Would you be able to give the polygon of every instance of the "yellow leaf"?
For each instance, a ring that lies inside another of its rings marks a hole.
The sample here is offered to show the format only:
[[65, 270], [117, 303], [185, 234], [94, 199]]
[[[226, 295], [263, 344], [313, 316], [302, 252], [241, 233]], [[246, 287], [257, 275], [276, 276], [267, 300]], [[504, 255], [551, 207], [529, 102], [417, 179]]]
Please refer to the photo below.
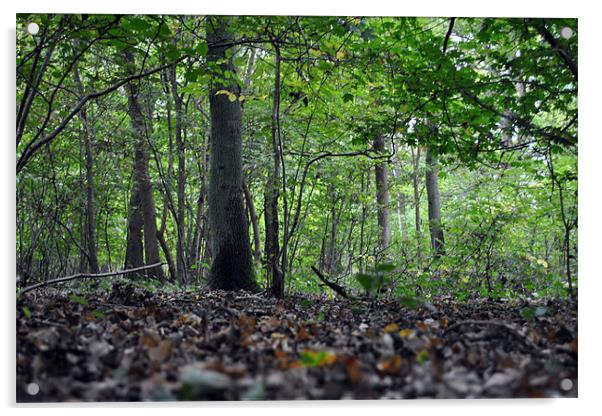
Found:
[[339, 60], [344, 58], [345, 57], [345, 53], [342, 51], [338, 51], [336, 54], [336, 59], [340, 59]]
[[399, 331], [400, 338], [401, 337], [409, 337], [413, 335], [414, 334], [414, 330], [405, 328]]
[[399, 331], [399, 326], [395, 323], [391, 323], [387, 325], [386, 325], [383, 332], [388, 333]]
[[216, 97], [218, 95], [227, 95], [228, 98], [230, 102], [233, 102], [237, 100], [236, 94], [226, 90], [220, 90], [215, 93]]

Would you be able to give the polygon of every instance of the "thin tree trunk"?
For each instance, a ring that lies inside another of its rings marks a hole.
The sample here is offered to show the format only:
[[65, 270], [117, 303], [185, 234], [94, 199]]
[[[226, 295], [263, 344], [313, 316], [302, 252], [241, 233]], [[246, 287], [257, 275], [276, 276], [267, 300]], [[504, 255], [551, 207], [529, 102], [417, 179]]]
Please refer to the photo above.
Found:
[[[99, 269], [98, 262], [98, 257], [96, 233], [95, 214], [95, 197], [93, 165], [93, 154], [91, 134], [87, 116], [86, 108], [85, 107], [79, 112], [79, 117], [82, 123], [85, 148], [86, 170], [86, 226], [87, 234], [86, 239], [88, 247], [89, 271], [92, 273], [98, 273]], [[79, 94], [83, 97], [85, 94], [77, 63], [74, 67], [74, 75]]]
[[271, 130], [272, 134], [271, 148], [273, 165], [268, 177], [265, 195], [265, 208], [264, 212], [265, 218], [267, 267], [268, 280], [271, 281], [271, 291], [273, 296], [281, 299], [284, 295], [284, 289], [283, 272], [279, 264], [280, 251], [279, 238], [279, 220], [278, 203], [281, 175], [281, 163], [279, 145], [279, 130], [278, 125], [280, 98], [280, 51], [278, 45], [274, 43], [275, 51], [275, 78], [274, 82], [272, 116]]
[[198, 262], [203, 234], [203, 228], [205, 225], [206, 219], [205, 215], [206, 209], [206, 182], [207, 172], [206, 168], [207, 164], [206, 151], [207, 141], [205, 135], [203, 135], [202, 150], [200, 162], [198, 162], [198, 169], [201, 176], [201, 187], [197, 204], [197, 208], [195, 220], [195, 226], [192, 244], [191, 244], [188, 264], [190, 269], [194, 265], [193, 274], [195, 278], [199, 278], [199, 266]]
[[[133, 130], [135, 136], [134, 181], [134, 187], [132, 199], [139, 208], [133, 211], [142, 216], [145, 260], [147, 264], [153, 264], [160, 263], [159, 249], [157, 236], [156, 215], [152, 186], [149, 175], [149, 162], [146, 144], [148, 133], [145, 125], [144, 116], [140, 105], [139, 88], [138, 80], [127, 84], [128, 100], [128, 108]], [[163, 279], [163, 272], [161, 266], [148, 270], [148, 276], [152, 278]], [[139, 219], [135, 219], [134, 224], [139, 230], [134, 230], [134, 237], [139, 238], [138, 234], [140, 229]], [[125, 50], [126, 60], [133, 62], [133, 56], [130, 50]]]
[[250, 191], [247, 184], [245, 179], [243, 177], [243, 189], [247, 206], [248, 208], [253, 231], [253, 243], [254, 247], [253, 253], [255, 261], [259, 263], [261, 259], [261, 251], [260, 238], [259, 223], [255, 205], [253, 200], [253, 196]]
[[[401, 239], [405, 243], [407, 239], [406, 225], [405, 221], [406, 207], [406, 195], [404, 192], [400, 192], [397, 200], [396, 211]], [[393, 174], [396, 182], [402, 181], [402, 172], [400, 166], [400, 162], [397, 156], [393, 161]]]
[[[384, 251], [389, 247], [391, 239], [391, 232], [390, 215], [388, 181], [388, 172], [386, 162], [382, 161], [375, 164], [375, 182], [378, 218], [378, 223], [380, 231], [380, 237], [379, 241], [380, 247], [380, 251]], [[383, 135], [378, 135], [373, 142], [373, 148], [376, 153], [383, 153], [385, 150], [385, 141]]]
[[175, 65], [171, 68], [171, 90], [175, 105], [176, 120], [175, 131], [176, 144], [178, 160], [177, 193], [178, 206], [177, 209], [177, 233], [176, 256], [177, 271], [179, 283], [183, 286], [186, 282], [186, 269], [184, 249], [185, 247], [184, 239], [185, 221], [185, 184], [186, 180], [185, 165], [185, 154], [184, 141], [182, 135], [183, 124], [182, 103], [182, 98], [178, 92], [176, 68]]
[[432, 152], [429, 146], [427, 147], [425, 160], [426, 168], [426, 185], [428, 200], [429, 227], [433, 252], [434, 257], [439, 258], [444, 252], [444, 233], [441, 224], [441, 207], [440, 194], [438, 182], [438, 162], [436, 157]]
[[[359, 272], [362, 273], [364, 272], [364, 267], [365, 263], [364, 261], [365, 229], [365, 224], [367, 217], [367, 209], [366, 204], [362, 198], [362, 207], [360, 223], [360, 231], [359, 254]], [[367, 185], [364, 173], [362, 171], [361, 180], [361, 189], [362, 195], [365, 195], [367, 191]]]
[[336, 258], [336, 247], [337, 229], [339, 217], [337, 214], [336, 206], [338, 202], [339, 198], [336, 194], [333, 186], [329, 186], [329, 192], [333, 197], [332, 205], [331, 210], [331, 222], [329, 242], [327, 257], [326, 262], [326, 269], [329, 275], [332, 275], [335, 271], [334, 267]]
[[412, 149], [412, 156], [414, 164], [413, 181], [414, 195], [415, 217], [415, 225], [417, 246], [417, 250], [416, 254], [418, 267], [420, 267], [422, 262], [422, 242], [421, 230], [420, 203], [419, 176], [419, 165], [421, 153], [420, 147], [417, 147], [416, 152]]
[[157, 234], [157, 238], [165, 257], [168, 264], [169, 273], [173, 282], [177, 274], [175, 265], [172, 257], [171, 252], [167, 243], [164, 236], [164, 232], [160, 230]]
[[[210, 285], [213, 289], [235, 290], [256, 288], [248, 230], [247, 219], [244, 210], [242, 184], [242, 140], [241, 135], [242, 109], [239, 99], [240, 87], [234, 83], [224, 81], [216, 74], [211, 86], [209, 95], [211, 119], [211, 150], [209, 196], [209, 217], [211, 232], [212, 259]], [[228, 47], [219, 45], [232, 42], [232, 36], [227, 30], [228, 21], [233, 18], [221, 17], [211, 17], [208, 22], [208, 37], [209, 48], [206, 61], [217, 64], [220, 74], [226, 71], [235, 72], [233, 52], [228, 58], [226, 52]], [[222, 89], [237, 98], [231, 102], [229, 94], [218, 94]]]

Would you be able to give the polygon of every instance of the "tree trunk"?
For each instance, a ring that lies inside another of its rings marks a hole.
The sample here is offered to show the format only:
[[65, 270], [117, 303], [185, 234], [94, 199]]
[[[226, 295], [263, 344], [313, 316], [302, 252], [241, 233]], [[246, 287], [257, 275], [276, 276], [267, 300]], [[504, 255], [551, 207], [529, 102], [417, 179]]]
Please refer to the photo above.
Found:
[[283, 272], [279, 264], [280, 253], [279, 236], [279, 222], [278, 203], [281, 175], [281, 164], [279, 144], [279, 125], [280, 83], [280, 54], [278, 45], [275, 44], [276, 55], [275, 58], [275, 75], [273, 97], [271, 132], [271, 146], [273, 165], [272, 169], [269, 173], [267, 183], [265, 197], [265, 218], [266, 240], [267, 272], [269, 281], [271, 281], [271, 291], [273, 296], [281, 299], [284, 295], [284, 291]]
[[250, 191], [246, 182], [243, 177], [243, 189], [245, 197], [246, 203], [248, 209], [253, 231], [253, 244], [254, 248], [253, 253], [255, 262], [259, 263], [261, 259], [261, 251], [260, 238], [259, 223], [257, 214], [253, 199], [253, 196]]
[[186, 269], [184, 249], [185, 247], [184, 239], [185, 221], [185, 184], [186, 180], [185, 165], [185, 154], [184, 141], [182, 135], [183, 124], [182, 103], [182, 98], [179, 94], [176, 73], [175, 64], [171, 69], [171, 90], [175, 105], [176, 120], [175, 127], [175, 133], [178, 163], [177, 190], [177, 198], [178, 202], [177, 211], [177, 230], [176, 259], [177, 271], [179, 283], [183, 286], [186, 282]]
[[[141, 109], [139, 93], [139, 84], [135, 81], [127, 84], [128, 100], [128, 109], [135, 138], [134, 165], [132, 200], [133, 212], [128, 230], [133, 233], [132, 238], [138, 240], [131, 243], [137, 257], [141, 232], [140, 215], [142, 218], [144, 249], [146, 264], [161, 263], [159, 252], [157, 233], [155, 205], [152, 186], [149, 174], [149, 160], [146, 145], [148, 134], [145, 124], [143, 113]], [[148, 270], [148, 276], [152, 278], [163, 279], [163, 269], [159, 266]], [[125, 55], [128, 62], [134, 62], [132, 52], [126, 49]], [[131, 258], [126, 255], [128, 261], [140, 261], [139, 257]], [[128, 248], [130, 243], [128, 234]], [[131, 262], [128, 266], [134, 266]]]
[[[247, 219], [244, 210], [242, 184], [242, 144], [241, 133], [242, 111], [241, 104], [238, 98], [240, 89], [235, 83], [225, 81], [215, 74], [210, 90], [211, 139], [210, 179], [208, 196], [212, 259], [210, 285], [213, 289], [235, 290], [256, 288], [253, 273], [253, 266], [249, 239]], [[226, 29], [229, 18], [223, 17], [214, 17], [208, 21], [208, 38], [209, 48], [206, 61], [217, 65], [221, 73], [226, 71], [235, 72], [232, 53], [230, 57], [226, 56], [227, 47], [219, 44], [232, 42], [232, 37]], [[231, 102], [229, 93], [237, 98]], [[223, 89], [229, 94], [217, 94]]]
[[144, 259], [143, 244], [142, 240], [143, 236], [142, 230], [144, 225], [144, 220], [142, 214], [141, 202], [138, 189], [138, 185], [135, 182], [131, 191], [131, 195], [129, 203], [128, 223], [127, 232], [126, 252], [125, 261], [125, 269], [137, 268], [144, 265]]
[[[403, 191], [399, 193], [397, 201], [396, 210], [401, 238], [403, 243], [405, 243], [407, 239], [406, 230], [405, 216], [406, 212], [406, 195]], [[399, 183], [402, 179], [402, 171], [400, 167], [400, 161], [397, 156], [393, 161], [393, 174], [396, 182]]]
[[[79, 117], [82, 123], [85, 148], [86, 176], [86, 193], [87, 197], [86, 206], [86, 223], [89, 266], [89, 271], [94, 274], [99, 272], [96, 232], [95, 215], [95, 197], [93, 163], [93, 159], [92, 138], [87, 116], [86, 108], [85, 107], [79, 112]], [[77, 63], [74, 67], [74, 74], [76, 83], [80, 96], [84, 96], [85, 92], [81, 80]]]
[[416, 254], [418, 267], [420, 267], [422, 260], [422, 249], [421, 230], [420, 203], [419, 176], [419, 165], [421, 153], [420, 147], [417, 147], [416, 152], [412, 149], [412, 155], [414, 166], [413, 182], [414, 194], [415, 216], [415, 225], [417, 246], [417, 250]]
[[444, 254], [444, 234], [441, 225], [441, 207], [440, 194], [438, 182], [438, 162], [436, 157], [432, 152], [429, 146], [427, 147], [425, 160], [426, 166], [426, 185], [428, 201], [428, 205], [429, 225], [433, 255], [437, 258]]
[[[362, 199], [362, 206], [360, 222], [360, 231], [359, 254], [359, 272], [364, 274], [364, 269], [365, 263], [364, 258], [365, 254], [364, 250], [365, 240], [365, 224], [367, 216], [367, 208], [366, 203], [364, 199]], [[366, 194], [368, 187], [369, 175], [367, 175], [367, 181], [365, 178], [365, 172], [362, 172], [361, 177], [361, 194], [364, 195]]]
[[195, 220], [195, 226], [192, 244], [191, 244], [189, 256], [188, 266], [192, 271], [190, 274], [195, 278], [199, 278], [199, 258], [201, 247], [201, 243], [203, 235], [203, 230], [206, 225], [206, 209], [205, 205], [207, 189], [206, 188], [207, 167], [206, 149], [207, 143], [206, 136], [203, 135], [202, 149], [201, 154], [201, 159], [198, 165], [198, 169], [201, 176], [201, 187], [197, 204], [197, 208]]
[[[380, 238], [379, 240], [381, 253], [389, 247], [391, 240], [391, 231], [390, 214], [389, 201], [388, 178], [387, 164], [382, 160], [375, 165], [375, 181], [378, 219], [378, 223], [380, 231]], [[385, 150], [385, 143], [384, 136], [380, 135], [373, 140], [373, 148], [376, 153], [383, 153]]]
[[331, 211], [331, 223], [330, 232], [329, 243], [326, 261], [326, 269], [329, 275], [335, 274], [336, 254], [336, 248], [337, 230], [339, 218], [336, 207], [339, 199], [334, 189], [334, 185], [329, 187], [329, 192], [333, 197]]

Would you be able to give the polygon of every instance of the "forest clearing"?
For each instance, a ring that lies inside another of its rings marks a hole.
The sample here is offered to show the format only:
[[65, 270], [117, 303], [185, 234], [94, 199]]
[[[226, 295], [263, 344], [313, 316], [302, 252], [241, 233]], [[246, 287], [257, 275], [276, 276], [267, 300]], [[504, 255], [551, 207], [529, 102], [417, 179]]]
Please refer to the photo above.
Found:
[[577, 19], [517, 18], [18, 14], [16, 54], [16, 324], [17, 402], [262, 400], [577, 397], [578, 199], [578, 97]]

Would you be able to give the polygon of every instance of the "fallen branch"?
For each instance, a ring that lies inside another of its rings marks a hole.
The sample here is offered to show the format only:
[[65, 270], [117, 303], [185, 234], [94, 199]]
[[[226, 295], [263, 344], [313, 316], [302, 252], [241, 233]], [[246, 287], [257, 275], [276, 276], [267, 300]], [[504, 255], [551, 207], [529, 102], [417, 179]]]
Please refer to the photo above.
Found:
[[346, 299], [350, 299], [349, 295], [346, 292], [343, 287], [327, 280], [319, 270], [313, 266], [311, 266], [311, 268], [321, 281], [331, 289], [338, 294]]
[[23, 294], [36, 289], [57, 283], [65, 282], [81, 278], [101, 278], [114, 276], [126, 274], [153, 268], [167, 264], [163, 262], [159, 262], [154, 264], [130, 269], [113, 272], [94, 274], [79, 273], [74, 275], [59, 278], [39, 283], [23, 288], [20, 293]]

